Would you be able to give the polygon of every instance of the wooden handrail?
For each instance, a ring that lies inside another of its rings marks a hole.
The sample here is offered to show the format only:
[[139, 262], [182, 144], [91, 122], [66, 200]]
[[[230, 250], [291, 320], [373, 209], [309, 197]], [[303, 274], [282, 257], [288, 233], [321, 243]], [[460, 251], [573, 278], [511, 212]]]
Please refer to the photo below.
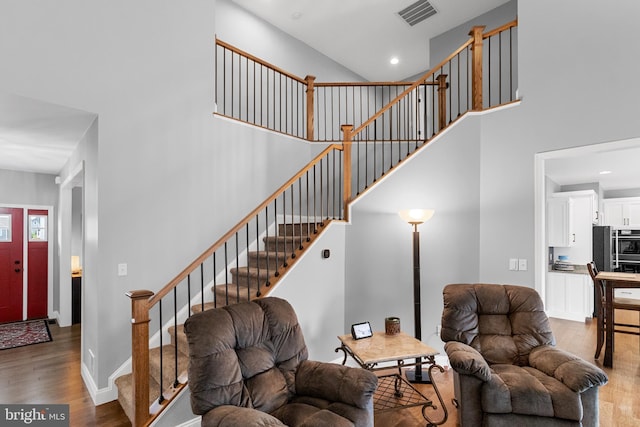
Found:
[[483, 39], [489, 38], [510, 28], [516, 27], [518, 24], [518, 18], [514, 19], [514, 20], [494, 29], [483, 34]]
[[216, 44], [226, 48], [233, 52], [245, 57], [255, 62], [265, 66], [303, 84], [307, 82], [302, 78], [288, 72], [268, 62], [256, 57], [221, 40], [216, 37]]
[[327, 147], [308, 164], [304, 167], [263, 202], [206, 250], [194, 261], [181, 272], [157, 293], [153, 296], [149, 302], [149, 306], [153, 306], [189, 275], [193, 270], [201, 264], [214, 252], [218, 249], [246, 224], [250, 220], [253, 218], [266, 207], [285, 190], [288, 188], [314, 166], [321, 161], [324, 156], [333, 150], [343, 151], [343, 146], [339, 144], [332, 144]]
[[428, 82], [425, 80], [434, 75], [436, 71], [437, 71], [449, 61], [469, 46], [472, 40], [469, 40], [460, 47], [436, 66], [424, 74], [385, 106], [372, 116], [355, 130], [353, 132], [354, 137], [377, 119], [384, 113], [390, 109], [395, 104], [409, 93], [414, 90], [419, 86], [423, 84], [433, 84], [437, 86], [438, 82]]

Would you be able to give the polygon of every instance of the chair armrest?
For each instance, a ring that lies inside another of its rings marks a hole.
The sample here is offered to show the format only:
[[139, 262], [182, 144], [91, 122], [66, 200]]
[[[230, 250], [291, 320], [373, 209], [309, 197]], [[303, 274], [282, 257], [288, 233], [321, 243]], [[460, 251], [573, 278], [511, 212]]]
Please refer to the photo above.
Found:
[[377, 386], [378, 379], [376, 375], [364, 369], [323, 362], [305, 360], [301, 362], [296, 373], [295, 386], [297, 395], [321, 398], [333, 402], [340, 402], [365, 409], [372, 398]]
[[608, 378], [605, 372], [599, 368], [587, 362], [568, 352], [549, 346], [545, 345], [533, 349], [530, 353], [529, 358], [529, 365], [534, 368], [560, 381], [575, 392], [581, 393], [590, 388], [604, 385], [608, 382]]
[[445, 350], [448, 356], [451, 367], [459, 374], [470, 375], [474, 376], [482, 381], [487, 381], [491, 378], [492, 372], [487, 362], [479, 352], [470, 346], [460, 342], [450, 341], [445, 344]]
[[264, 412], [251, 408], [228, 405], [223, 405], [215, 408], [209, 411], [202, 417], [201, 427], [235, 427], [239, 426], [254, 427], [287, 427], [280, 420]]

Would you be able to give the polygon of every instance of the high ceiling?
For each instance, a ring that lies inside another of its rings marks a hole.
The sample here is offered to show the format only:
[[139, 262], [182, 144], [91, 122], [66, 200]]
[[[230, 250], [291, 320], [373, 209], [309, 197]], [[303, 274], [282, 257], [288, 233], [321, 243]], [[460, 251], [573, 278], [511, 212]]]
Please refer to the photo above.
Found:
[[[414, 0], [232, 0], [233, 2], [324, 54], [370, 81], [398, 81], [421, 73], [428, 69], [429, 43], [430, 39], [510, 1], [506, 0], [428, 0], [436, 13], [423, 21], [411, 26], [397, 13], [417, 2]], [[398, 65], [390, 65], [391, 57], [398, 57]]]
[[[413, 26], [406, 23], [397, 13], [415, 2], [412, 0], [231, 0], [238, 5], [295, 37], [367, 79], [373, 81], [388, 81], [404, 79], [422, 72], [427, 68], [429, 55], [427, 40], [507, 2], [507, 0], [429, 0], [436, 14]], [[87, 112], [0, 92], [0, 169], [18, 170], [57, 175], [97, 115]], [[600, 182], [603, 189], [640, 188], [640, 171], [635, 160], [640, 158], [640, 148], [629, 151], [593, 152], [545, 161], [547, 175], [560, 185], [567, 185], [588, 182]], [[388, 62], [392, 56], [398, 56], [399, 62], [395, 67]], [[601, 170], [612, 170], [612, 174], [600, 175]]]

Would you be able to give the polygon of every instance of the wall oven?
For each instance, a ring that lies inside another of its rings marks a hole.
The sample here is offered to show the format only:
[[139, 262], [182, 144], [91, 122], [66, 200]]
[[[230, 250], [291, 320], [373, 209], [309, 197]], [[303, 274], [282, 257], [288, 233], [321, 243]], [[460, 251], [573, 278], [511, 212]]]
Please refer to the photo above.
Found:
[[612, 230], [612, 245], [611, 243], [613, 265], [616, 271], [622, 271], [627, 272], [640, 273], [640, 230], [634, 230], [626, 229], [624, 230]]

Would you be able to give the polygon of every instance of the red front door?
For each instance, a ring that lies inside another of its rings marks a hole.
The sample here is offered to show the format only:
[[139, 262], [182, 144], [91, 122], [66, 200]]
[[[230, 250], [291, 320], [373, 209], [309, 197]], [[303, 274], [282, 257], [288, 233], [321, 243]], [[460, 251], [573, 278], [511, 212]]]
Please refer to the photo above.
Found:
[[27, 252], [28, 256], [27, 293], [27, 319], [47, 318], [48, 277], [48, 241], [47, 210], [39, 210], [29, 209], [28, 212], [28, 248]]
[[0, 208], [0, 323], [22, 320], [23, 294], [23, 209], [19, 208]]

